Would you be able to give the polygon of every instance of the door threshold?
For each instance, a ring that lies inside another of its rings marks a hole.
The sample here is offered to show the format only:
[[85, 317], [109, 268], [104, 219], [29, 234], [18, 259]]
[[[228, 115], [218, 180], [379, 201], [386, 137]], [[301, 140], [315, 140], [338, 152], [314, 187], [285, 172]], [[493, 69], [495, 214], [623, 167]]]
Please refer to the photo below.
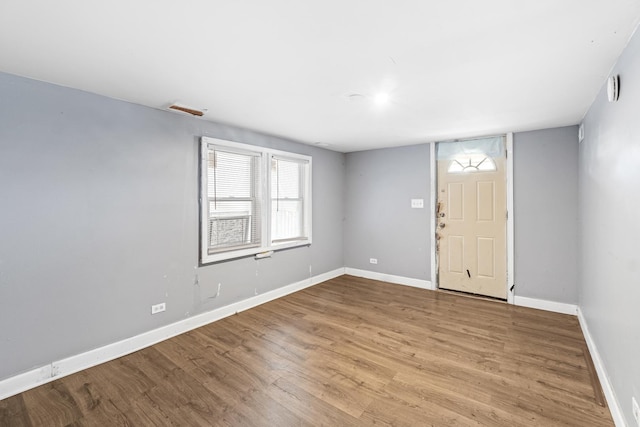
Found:
[[461, 291], [442, 288], [438, 288], [437, 290], [444, 293], [448, 293], [454, 295], [463, 296], [472, 298], [505, 303], [507, 302], [507, 298], [500, 298], [488, 296], [480, 294], [473, 293]]

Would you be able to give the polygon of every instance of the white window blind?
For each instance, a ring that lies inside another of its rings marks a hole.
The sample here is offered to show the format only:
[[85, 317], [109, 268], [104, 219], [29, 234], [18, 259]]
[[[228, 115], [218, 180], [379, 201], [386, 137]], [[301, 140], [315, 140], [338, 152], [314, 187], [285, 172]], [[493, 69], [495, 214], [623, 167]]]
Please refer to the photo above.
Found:
[[278, 243], [296, 240], [307, 240], [305, 218], [305, 196], [307, 169], [308, 161], [284, 158], [273, 156], [271, 162], [271, 243]]
[[214, 147], [208, 149], [207, 178], [208, 220], [208, 253], [237, 249], [243, 247], [260, 246], [261, 240], [261, 206], [259, 194], [260, 186], [260, 153], [245, 151], [230, 151], [223, 147]]

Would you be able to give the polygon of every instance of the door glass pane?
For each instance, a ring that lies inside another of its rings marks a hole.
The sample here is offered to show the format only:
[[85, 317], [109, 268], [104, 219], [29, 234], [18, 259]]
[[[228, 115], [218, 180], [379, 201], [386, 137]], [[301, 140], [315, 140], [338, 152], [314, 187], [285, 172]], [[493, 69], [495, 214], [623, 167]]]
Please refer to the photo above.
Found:
[[483, 154], [472, 154], [470, 155], [461, 155], [456, 157], [450, 162], [448, 170], [449, 173], [461, 173], [487, 171], [496, 171], [496, 166], [494, 160], [490, 157]]

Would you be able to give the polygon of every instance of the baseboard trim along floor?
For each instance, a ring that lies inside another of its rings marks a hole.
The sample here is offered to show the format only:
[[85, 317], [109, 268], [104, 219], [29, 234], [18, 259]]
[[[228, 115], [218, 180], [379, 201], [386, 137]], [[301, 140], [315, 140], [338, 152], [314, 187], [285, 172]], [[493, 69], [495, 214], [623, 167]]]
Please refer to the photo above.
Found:
[[434, 290], [430, 281], [382, 273], [346, 267], [345, 270], [345, 274], [375, 280], [415, 287], [423, 289]]
[[339, 268], [265, 293], [170, 324], [144, 333], [48, 364], [9, 378], [0, 381], [0, 400], [63, 377], [126, 355], [186, 332], [276, 299], [292, 293], [343, 275], [346, 269]]
[[577, 305], [573, 304], [563, 303], [551, 301], [519, 296], [514, 296], [514, 304], [520, 306], [538, 309], [555, 312], [557, 313], [568, 314], [576, 316], [578, 311]]
[[587, 322], [580, 308], [578, 308], [577, 313], [578, 319], [588, 348], [590, 353], [602, 388], [612, 417], [616, 426], [619, 427], [626, 427], [626, 423], [620, 406], [617, 398], [615, 394], [604, 364], [594, 340], [593, 339], [588, 328]]

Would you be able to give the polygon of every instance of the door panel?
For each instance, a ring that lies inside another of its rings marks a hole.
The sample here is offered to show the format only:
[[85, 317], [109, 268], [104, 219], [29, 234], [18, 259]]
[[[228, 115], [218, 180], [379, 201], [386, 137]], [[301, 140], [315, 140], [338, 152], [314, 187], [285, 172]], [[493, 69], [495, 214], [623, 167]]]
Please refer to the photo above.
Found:
[[448, 257], [449, 263], [449, 267], [448, 271], [451, 273], [455, 273], [462, 274], [463, 270], [464, 260], [464, 236], [449, 236], [449, 244], [448, 246], [449, 250]]
[[477, 273], [479, 277], [490, 278], [494, 278], [495, 254], [494, 244], [495, 242], [494, 238], [480, 237], [477, 240]]
[[503, 155], [491, 158], [495, 164], [494, 170], [485, 170], [461, 171], [450, 166], [454, 160], [437, 160], [438, 175], [437, 192], [437, 226], [438, 278], [440, 288], [455, 290], [505, 299], [507, 295], [506, 256], [506, 188], [505, 159]]
[[448, 195], [449, 217], [450, 220], [464, 220], [464, 183], [450, 183], [448, 186]]
[[494, 198], [495, 187], [494, 182], [485, 182], [477, 182], [477, 217], [478, 221], [495, 221], [495, 196]]

